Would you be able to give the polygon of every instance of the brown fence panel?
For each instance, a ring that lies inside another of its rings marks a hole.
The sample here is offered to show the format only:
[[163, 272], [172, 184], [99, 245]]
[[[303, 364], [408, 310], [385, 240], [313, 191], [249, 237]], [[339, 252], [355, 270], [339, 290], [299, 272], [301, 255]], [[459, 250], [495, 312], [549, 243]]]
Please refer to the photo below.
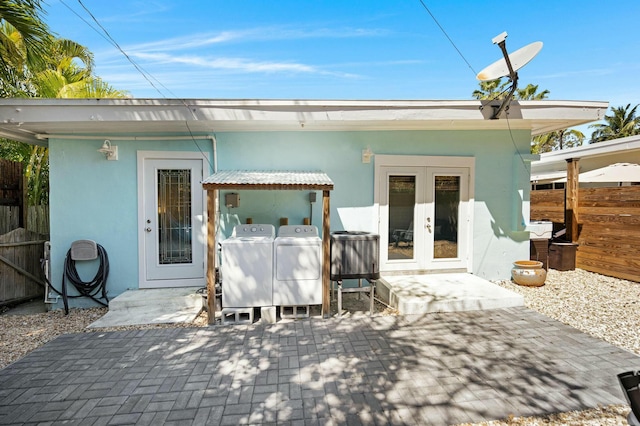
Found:
[[[579, 189], [579, 205], [578, 210], [579, 232], [576, 266], [589, 271], [634, 281], [640, 282], [640, 186], [624, 186], [626, 187], [584, 188]], [[531, 220], [549, 220], [564, 223], [564, 190], [551, 190], [549, 191], [531, 191]]]
[[18, 206], [22, 204], [22, 183], [23, 179], [22, 166], [21, 162], [16, 162], [3, 159], [0, 159], [0, 205], [5, 205]]
[[24, 204], [22, 164], [19, 162], [15, 162], [3, 159], [0, 159], [0, 235], [22, 226], [24, 226], [23, 222], [24, 214], [23, 208]]
[[20, 227], [21, 209], [17, 206], [4, 206], [0, 205], [0, 236]]
[[[29, 231], [35, 232], [46, 238], [49, 234], [49, 205], [41, 205], [39, 206], [29, 206], [27, 209], [27, 220], [25, 228]], [[0, 235], [3, 235], [20, 227], [20, 217], [22, 217], [21, 210], [18, 206], [0, 206]]]
[[33, 232], [40, 234], [40, 236], [47, 238], [50, 232], [49, 211], [49, 205], [40, 205], [36, 206], [29, 206], [27, 209], [27, 224], [26, 229]]
[[532, 191], [530, 194], [530, 214], [531, 220], [546, 220], [554, 222], [564, 223], [564, 201], [565, 193], [563, 189], [556, 190], [546, 190]]
[[576, 261], [576, 266], [583, 269], [603, 274], [640, 282], [640, 211], [640, 186], [627, 186], [623, 187], [597, 188], [585, 188], [580, 190], [578, 218], [580, 226], [579, 245]]
[[44, 295], [44, 290], [43, 286], [27, 275], [38, 278], [42, 276], [40, 265], [40, 260], [44, 254], [44, 241], [37, 239], [39, 235], [26, 231], [22, 227], [0, 236], [0, 303], [23, 300]]

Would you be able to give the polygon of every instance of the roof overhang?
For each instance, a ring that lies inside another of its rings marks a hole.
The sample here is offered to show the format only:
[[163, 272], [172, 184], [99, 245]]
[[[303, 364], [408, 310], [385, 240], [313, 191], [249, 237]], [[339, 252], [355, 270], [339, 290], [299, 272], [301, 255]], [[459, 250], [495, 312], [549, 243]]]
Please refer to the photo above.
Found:
[[514, 101], [500, 119], [490, 120], [494, 104], [486, 101], [414, 100], [243, 100], [164, 99], [0, 99], [0, 136], [33, 144], [47, 145], [48, 139], [73, 135], [99, 135], [104, 137], [122, 135], [189, 135], [200, 136], [223, 132], [250, 131], [372, 131], [395, 130], [487, 130], [526, 129], [535, 135], [588, 123], [602, 119], [608, 107], [608, 102], [574, 101]]

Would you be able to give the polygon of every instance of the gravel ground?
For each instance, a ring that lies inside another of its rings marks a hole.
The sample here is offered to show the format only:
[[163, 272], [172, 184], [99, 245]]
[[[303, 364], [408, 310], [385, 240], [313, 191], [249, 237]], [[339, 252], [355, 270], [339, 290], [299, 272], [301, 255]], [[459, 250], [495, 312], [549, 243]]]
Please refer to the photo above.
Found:
[[[640, 284], [579, 270], [564, 272], [550, 270], [545, 285], [541, 287], [527, 287], [519, 286], [510, 281], [496, 282], [501, 286], [522, 294], [527, 307], [610, 343], [640, 355]], [[106, 308], [83, 309], [72, 309], [67, 317], [60, 311], [28, 315], [11, 315], [7, 313], [0, 315], [0, 367], [1, 369], [57, 336], [65, 333], [96, 332], [85, 327], [106, 313]], [[541, 417], [512, 418], [496, 421], [478, 423], [474, 426], [532, 425], [627, 425], [626, 418], [630, 410], [626, 405], [611, 405], [590, 410], [554, 414]], [[135, 326], [100, 329], [100, 331], [169, 327], [207, 327], [206, 314], [201, 314], [192, 324]], [[362, 305], [367, 310], [368, 303], [350, 302], [345, 297], [345, 307], [350, 309]], [[380, 304], [375, 305], [379, 313], [388, 315], [394, 313]]]

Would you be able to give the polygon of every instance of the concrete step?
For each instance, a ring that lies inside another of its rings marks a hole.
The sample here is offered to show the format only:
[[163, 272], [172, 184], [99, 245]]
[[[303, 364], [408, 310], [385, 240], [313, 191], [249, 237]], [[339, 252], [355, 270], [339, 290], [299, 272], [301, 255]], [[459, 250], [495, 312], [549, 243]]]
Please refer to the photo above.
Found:
[[401, 315], [411, 315], [441, 312], [457, 312], [494, 309], [520, 306], [524, 306], [524, 300], [523, 296], [499, 286], [477, 276], [463, 273], [452, 273], [450, 274], [401, 275], [383, 275], [377, 283], [376, 289], [377, 297], [398, 310]]
[[198, 306], [202, 307], [202, 295], [195, 293], [200, 287], [184, 287], [182, 288], [150, 289], [130, 290], [126, 291], [109, 302], [109, 306], [110, 310], [130, 309], [138, 307], [161, 306], [169, 308], [173, 307], [178, 308], [189, 308]]
[[185, 287], [182, 288], [128, 290], [110, 301], [108, 313], [88, 327], [92, 328], [112, 327], [132, 325], [189, 322], [193, 321], [203, 309], [203, 296], [196, 292], [200, 287]]

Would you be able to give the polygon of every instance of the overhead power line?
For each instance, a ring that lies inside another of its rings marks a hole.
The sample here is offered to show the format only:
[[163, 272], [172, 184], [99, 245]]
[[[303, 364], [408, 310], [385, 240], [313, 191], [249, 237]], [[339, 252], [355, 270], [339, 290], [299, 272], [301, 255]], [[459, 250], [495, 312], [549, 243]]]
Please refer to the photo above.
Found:
[[[169, 89], [150, 73], [137, 63], [119, 44], [111, 35], [107, 29], [101, 24], [95, 16], [84, 4], [81, 0], [77, 0], [78, 3], [86, 12], [100, 29], [95, 28], [92, 24], [79, 14], [62, 0], [59, 0], [62, 4], [109, 43], [117, 49], [137, 71], [153, 88], [163, 99], [169, 99], [158, 87], [152, 80], [155, 80], [159, 86], [163, 88], [176, 99], [179, 99], [196, 121], [198, 118], [195, 113], [183, 99], [179, 98]], [[185, 120], [185, 126], [195, 145], [212, 168], [214, 168], [209, 158], [205, 156], [203, 151], [199, 145], [189, 125], [188, 121]]]
[[[107, 29], [102, 25], [88, 8], [83, 4], [82, 0], [77, 0], [80, 5], [89, 15], [92, 19], [99, 27], [103, 32], [107, 38], [109, 42], [121, 52], [124, 56], [145, 79], [162, 97], [166, 97], [158, 87], [154, 83], [151, 79], [151, 75], [144, 70], [124, 51], [118, 43], [111, 35]], [[171, 93], [171, 91], [165, 87], [165, 86], [158, 82], [164, 89]]]
[[469, 62], [465, 57], [445, 30], [428, 7], [423, 0], [419, 0], [423, 7], [428, 13], [454, 48], [470, 69], [473, 72], [474, 76], [478, 74], [477, 73]]

